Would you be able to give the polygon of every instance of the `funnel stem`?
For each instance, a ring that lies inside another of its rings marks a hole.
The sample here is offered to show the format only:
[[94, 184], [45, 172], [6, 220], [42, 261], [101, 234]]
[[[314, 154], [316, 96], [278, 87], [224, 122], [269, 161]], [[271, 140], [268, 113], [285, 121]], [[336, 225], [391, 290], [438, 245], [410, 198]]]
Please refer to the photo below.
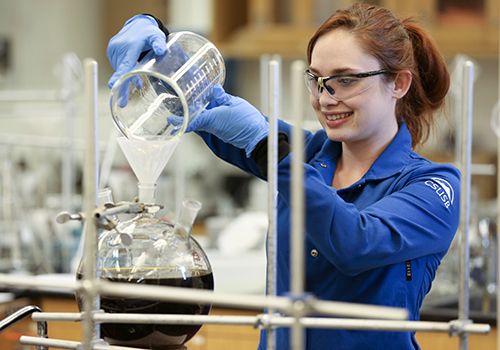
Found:
[[139, 202], [139, 203], [150, 204], [155, 204], [155, 195], [156, 183], [144, 183], [138, 182]]

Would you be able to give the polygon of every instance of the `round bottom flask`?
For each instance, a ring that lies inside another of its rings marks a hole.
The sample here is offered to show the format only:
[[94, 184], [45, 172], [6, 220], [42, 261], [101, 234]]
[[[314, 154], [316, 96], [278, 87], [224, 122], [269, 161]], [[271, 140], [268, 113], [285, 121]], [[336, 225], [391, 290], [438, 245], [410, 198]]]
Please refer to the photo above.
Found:
[[[100, 278], [111, 282], [131, 284], [139, 284], [213, 290], [214, 285], [211, 267], [205, 253], [201, 247], [189, 234], [194, 218], [184, 221], [186, 205], [197, 206], [200, 202], [185, 199], [183, 210], [178, 223], [174, 224], [160, 220], [154, 214], [144, 213], [128, 221], [119, 223], [114, 229], [101, 233], [98, 249]], [[118, 324], [102, 323], [101, 328], [101, 337], [111, 345], [127, 346], [139, 348], [161, 350], [184, 349], [184, 344], [194, 336], [201, 326], [197, 325], [135, 324]], [[101, 307], [106, 313], [207, 315], [211, 306], [200, 302], [170, 302], [136, 298], [127, 298], [107, 296], [101, 296], [100, 303]], [[83, 268], [80, 267], [77, 278], [82, 278]]]

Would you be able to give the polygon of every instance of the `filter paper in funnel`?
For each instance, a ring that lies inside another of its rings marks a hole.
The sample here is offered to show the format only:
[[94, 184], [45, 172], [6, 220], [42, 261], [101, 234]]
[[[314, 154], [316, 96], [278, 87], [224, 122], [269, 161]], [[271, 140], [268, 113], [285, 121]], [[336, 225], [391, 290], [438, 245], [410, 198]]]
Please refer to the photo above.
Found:
[[155, 141], [131, 140], [124, 137], [119, 137], [117, 140], [125, 156], [140, 183], [155, 183], [174, 151], [180, 140], [162, 141]]

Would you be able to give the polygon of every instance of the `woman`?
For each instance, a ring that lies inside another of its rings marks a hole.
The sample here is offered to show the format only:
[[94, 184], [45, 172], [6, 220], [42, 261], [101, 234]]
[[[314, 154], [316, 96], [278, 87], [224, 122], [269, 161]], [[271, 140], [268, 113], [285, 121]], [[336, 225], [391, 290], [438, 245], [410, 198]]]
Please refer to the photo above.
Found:
[[[429, 290], [439, 264], [449, 248], [459, 222], [459, 171], [450, 165], [438, 165], [417, 155], [412, 148], [424, 142], [434, 121], [433, 113], [441, 107], [449, 86], [449, 75], [444, 61], [428, 34], [408, 19], [400, 21], [384, 8], [360, 4], [354, 4], [333, 14], [318, 30], [310, 41], [307, 51], [309, 68], [304, 74], [310, 93], [311, 104], [323, 129], [314, 134], [304, 130], [306, 158], [305, 165], [306, 257], [306, 290], [320, 299], [401, 307], [409, 309], [410, 320], [418, 320], [422, 301]], [[246, 101], [229, 95], [220, 88], [214, 100], [189, 128], [200, 135], [217, 156], [260, 178], [266, 178], [268, 124], [266, 118]], [[413, 332], [386, 332], [307, 329], [307, 349], [419, 349]], [[290, 173], [290, 149], [288, 138], [292, 127], [280, 120], [278, 179], [278, 295], [285, 295], [289, 289]], [[140, 16], [129, 21], [121, 32], [109, 42], [108, 56], [117, 72], [110, 82], [110, 86], [137, 59], [139, 52], [152, 48], [162, 54], [161, 44], [150, 37], [161, 36], [154, 19]], [[277, 329], [278, 349], [288, 349], [288, 328]], [[259, 349], [265, 349], [264, 330]], [[120, 68], [118, 63], [128, 61], [129, 66]]]

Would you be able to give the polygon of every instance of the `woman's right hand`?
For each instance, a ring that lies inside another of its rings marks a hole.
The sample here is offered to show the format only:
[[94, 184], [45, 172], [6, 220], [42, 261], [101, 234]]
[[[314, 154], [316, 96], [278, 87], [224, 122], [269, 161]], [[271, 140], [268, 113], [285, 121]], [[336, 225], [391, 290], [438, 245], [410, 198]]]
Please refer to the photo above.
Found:
[[153, 17], [145, 15], [137, 15], [128, 20], [118, 34], [115, 35], [109, 42], [107, 50], [107, 56], [115, 72], [110, 79], [108, 83], [109, 88], [112, 88], [116, 81], [123, 75], [133, 69], [140, 57], [141, 53], [153, 49], [156, 55], [161, 55], [165, 53], [166, 49], [166, 36], [164, 32], [158, 28], [158, 24]]

